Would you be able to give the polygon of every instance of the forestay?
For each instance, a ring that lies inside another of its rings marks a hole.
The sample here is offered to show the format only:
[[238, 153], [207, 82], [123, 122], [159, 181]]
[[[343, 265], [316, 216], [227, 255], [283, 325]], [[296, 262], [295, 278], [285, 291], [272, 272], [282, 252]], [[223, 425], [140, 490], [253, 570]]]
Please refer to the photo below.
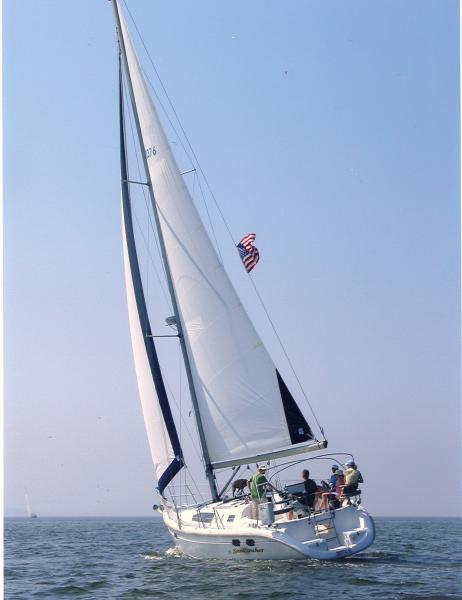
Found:
[[203, 225], [171, 151], [154, 106], [122, 16], [119, 11], [123, 39], [131, 82], [151, 181], [180, 317], [180, 328], [183, 332], [197, 396], [199, 410], [211, 463], [215, 466], [240, 463], [272, 455], [278, 448], [281, 455], [293, 454], [313, 443], [314, 435], [281, 378], [238, 297], [222, 265]]

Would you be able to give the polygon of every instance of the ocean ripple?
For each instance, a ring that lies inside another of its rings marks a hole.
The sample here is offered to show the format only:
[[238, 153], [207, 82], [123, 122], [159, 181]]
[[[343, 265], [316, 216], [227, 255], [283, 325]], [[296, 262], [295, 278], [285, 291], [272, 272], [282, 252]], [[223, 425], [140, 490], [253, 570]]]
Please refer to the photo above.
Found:
[[30, 600], [36, 598], [82, 598], [90, 600], [135, 600], [145, 598], [173, 600], [234, 599], [291, 600], [316, 599], [393, 600], [462, 600], [462, 586], [460, 569], [462, 564], [461, 545], [462, 521], [457, 519], [377, 519], [377, 536], [375, 546], [363, 554], [341, 562], [297, 561], [265, 561], [231, 562], [214, 560], [204, 561], [184, 557], [172, 545], [172, 540], [159, 518], [142, 519], [5, 519], [5, 600]]

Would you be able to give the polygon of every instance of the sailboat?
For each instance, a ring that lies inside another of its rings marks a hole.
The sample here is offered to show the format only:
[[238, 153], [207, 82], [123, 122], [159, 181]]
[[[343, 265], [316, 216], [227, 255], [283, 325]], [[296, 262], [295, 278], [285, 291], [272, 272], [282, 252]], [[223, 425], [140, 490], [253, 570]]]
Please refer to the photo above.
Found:
[[37, 514], [36, 513], [32, 511], [29, 497], [28, 493], [25, 489], [25, 499], [26, 513], [29, 518], [37, 518]]
[[[252, 560], [257, 559], [338, 559], [354, 555], [372, 544], [375, 534], [373, 520], [361, 504], [360, 491], [323, 511], [305, 505], [299, 484], [279, 485], [256, 506], [244, 493], [233, 498], [229, 491], [241, 468], [258, 463], [266, 467], [269, 479], [280, 481], [278, 473], [286, 468], [277, 461], [289, 457], [295, 464], [325, 451], [328, 442], [311, 427], [270, 356], [246, 311], [202, 222], [161, 123], [118, 0], [112, 0], [116, 22], [119, 51], [119, 108], [123, 251], [130, 330], [140, 399], [157, 480], [160, 503], [154, 507], [161, 515], [179, 552], [200, 559]], [[137, 251], [130, 191], [137, 185], [143, 186], [148, 192], [169, 293], [174, 314], [166, 319], [180, 345], [201, 452], [202, 462], [210, 494], [205, 500], [175, 494], [173, 481], [187, 465], [159, 358], [157, 340], [152, 331]], [[131, 106], [146, 181], [137, 181], [129, 175], [126, 132], [126, 105]]]

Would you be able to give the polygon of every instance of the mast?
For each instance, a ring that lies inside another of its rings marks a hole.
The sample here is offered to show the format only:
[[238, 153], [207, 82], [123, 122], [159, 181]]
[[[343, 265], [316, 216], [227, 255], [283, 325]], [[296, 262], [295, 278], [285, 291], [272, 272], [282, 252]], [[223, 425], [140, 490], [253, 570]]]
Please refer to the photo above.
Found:
[[125, 45], [123, 37], [118, 4], [117, 0], [113, 0], [114, 11], [116, 20], [119, 43], [125, 69], [133, 113], [145, 171], [156, 227], [162, 258], [165, 268], [166, 276], [177, 328], [178, 336], [181, 348], [195, 417], [203, 456], [205, 464], [205, 471], [213, 501], [219, 500], [219, 496], [205, 436], [199, 409], [199, 405], [195, 388], [192, 370], [183, 333], [182, 323], [177, 301], [163, 235], [160, 223], [158, 211], [145, 151], [144, 146], [138, 110], [136, 105], [134, 91], [126, 53]]

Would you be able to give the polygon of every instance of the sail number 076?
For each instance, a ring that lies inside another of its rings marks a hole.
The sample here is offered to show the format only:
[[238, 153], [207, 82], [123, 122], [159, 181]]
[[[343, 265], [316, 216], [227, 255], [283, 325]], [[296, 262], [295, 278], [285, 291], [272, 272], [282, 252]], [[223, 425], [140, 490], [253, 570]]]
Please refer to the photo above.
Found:
[[146, 157], [147, 159], [157, 154], [157, 151], [155, 147], [153, 146], [145, 149]]

